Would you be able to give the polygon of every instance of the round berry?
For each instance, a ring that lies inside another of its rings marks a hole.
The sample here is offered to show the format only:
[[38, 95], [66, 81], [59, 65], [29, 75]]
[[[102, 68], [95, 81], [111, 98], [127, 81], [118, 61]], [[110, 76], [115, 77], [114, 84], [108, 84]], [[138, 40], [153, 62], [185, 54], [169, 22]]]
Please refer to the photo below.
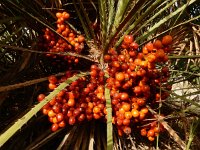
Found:
[[54, 132], [58, 130], [59, 129], [59, 125], [55, 123], [53, 124], [52, 125], [51, 130]]
[[129, 44], [133, 42], [133, 36], [131, 35], [125, 35], [124, 38], [124, 42], [125, 44]]
[[37, 99], [39, 102], [43, 100], [45, 97], [45, 95], [43, 94], [39, 94], [37, 98]]
[[167, 35], [163, 37], [162, 40], [162, 44], [165, 45], [170, 45], [172, 42], [172, 36], [168, 35]]

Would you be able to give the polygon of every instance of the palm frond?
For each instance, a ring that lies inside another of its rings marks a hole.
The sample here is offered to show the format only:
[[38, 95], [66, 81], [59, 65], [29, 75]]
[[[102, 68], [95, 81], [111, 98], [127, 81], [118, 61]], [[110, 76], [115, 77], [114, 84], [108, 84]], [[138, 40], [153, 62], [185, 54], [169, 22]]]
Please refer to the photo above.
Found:
[[180, 12], [185, 9], [186, 6], [191, 4], [195, 2], [195, 0], [192, 0], [188, 3], [190, 4], [186, 4], [179, 8], [175, 11], [173, 12], [169, 15], [162, 19], [153, 26], [147, 30], [149, 31], [147, 32], [146, 32], [141, 36], [137, 38], [137, 41], [143, 40], [147, 38], [149, 34], [151, 34], [153, 32], [160, 26], [171, 18], [178, 14]]
[[100, 44], [102, 44], [104, 49], [105, 49], [105, 43], [106, 37], [107, 27], [106, 29], [107, 25], [107, 14], [106, 16], [107, 10], [108, 12], [106, 0], [100, 0], [98, 1], [99, 5], [99, 14], [101, 26], [101, 32], [102, 30], [101, 35], [101, 39], [102, 43]]

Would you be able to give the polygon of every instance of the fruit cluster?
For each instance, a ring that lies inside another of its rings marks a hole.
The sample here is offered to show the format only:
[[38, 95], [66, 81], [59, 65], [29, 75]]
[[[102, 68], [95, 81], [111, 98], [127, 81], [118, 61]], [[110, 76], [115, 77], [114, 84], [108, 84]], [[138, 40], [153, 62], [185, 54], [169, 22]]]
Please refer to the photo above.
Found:
[[[52, 131], [55, 131], [60, 128], [65, 126], [67, 124], [65, 123], [72, 125], [78, 122], [81, 122], [87, 119], [88, 121], [93, 119], [100, 119], [105, 120], [106, 111], [104, 93], [104, 88], [103, 84], [104, 80], [104, 72], [99, 69], [96, 65], [92, 65], [91, 67], [90, 76], [80, 78], [72, 83], [62, 91], [46, 105], [42, 108], [42, 110], [43, 114], [48, 115], [49, 119], [49, 121], [53, 123], [52, 126]], [[54, 76], [50, 76], [49, 79], [49, 88], [50, 90], [54, 90], [57, 86], [68, 78], [74, 75], [75, 73], [73, 74], [69, 71], [68, 70], [65, 76], [64, 76], [59, 79]], [[45, 97], [45, 95], [41, 93], [38, 97], [38, 101], [42, 101]]]
[[[66, 22], [69, 18], [70, 17], [69, 13], [65, 12], [60, 13], [59, 11], [57, 14], [56, 12], [57, 22], [57, 28], [56, 32], [60, 34], [65, 38], [63, 40], [63, 38], [59, 36], [54, 34], [50, 29], [46, 28], [44, 32], [44, 36], [43, 36], [45, 40], [45, 44], [43, 44], [45, 49], [50, 52], [68, 52], [81, 53], [84, 47], [84, 41], [85, 39], [83, 35], [77, 35], [69, 26]], [[54, 58], [61, 57], [63, 57], [69, 63], [77, 63], [79, 62], [78, 58], [77, 58], [73, 56], [66, 56], [60, 55], [48, 54], [46, 55]]]
[[[119, 135], [130, 134], [134, 128], [134, 130], [140, 130], [142, 136], [146, 136], [151, 142], [163, 129], [162, 124], [158, 123], [155, 117], [148, 108], [158, 108], [160, 102], [166, 99], [169, 95], [167, 91], [171, 90], [171, 86], [166, 83], [169, 77], [169, 70], [166, 64], [168, 57], [167, 55], [170, 51], [170, 45], [172, 42], [172, 37], [168, 35], [163, 37], [161, 41], [157, 40], [153, 42], [146, 43], [140, 51], [137, 43], [136, 43], [131, 35], [126, 35], [118, 52], [112, 47], [108, 52], [108, 54], [104, 55], [104, 62], [108, 64], [106, 71], [110, 77], [105, 78], [104, 71], [94, 64], [90, 68], [90, 75], [80, 78], [72, 83], [62, 91], [45, 106], [42, 108], [43, 114], [48, 115], [50, 123], [52, 121], [52, 132], [68, 124], [72, 125], [85, 120], [100, 119], [106, 122], [107, 114], [105, 103], [104, 90], [105, 86], [110, 89], [111, 100], [113, 113], [112, 123], [117, 127]], [[68, 78], [76, 74], [69, 71], [67, 71], [66, 75], [60, 78], [60, 79], [54, 76], [49, 76], [49, 89], [54, 90], [57, 86]], [[44, 93], [38, 96], [38, 101], [42, 101], [45, 97]], [[149, 120], [155, 120], [150, 122]]]
[[[163, 37], [162, 41], [158, 40], [152, 43], [152, 42], [147, 43], [142, 49], [141, 51], [138, 51], [138, 44], [134, 42], [134, 38], [130, 35], [126, 35], [121, 46], [120, 53], [119, 55], [114, 49], [110, 49], [107, 55], [104, 56], [104, 60], [108, 63], [108, 67], [109, 77], [107, 80], [107, 86], [111, 91], [111, 96], [113, 109], [114, 123], [117, 127], [119, 135], [122, 135], [123, 133], [130, 134], [132, 129], [139, 125], [143, 125], [143, 120], [148, 119], [153, 117], [146, 106], [147, 105], [153, 108], [162, 100], [165, 100], [169, 94], [165, 91], [170, 90], [171, 86], [167, 85], [167, 81], [169, 77], [169, 69], [165, 64], [168, 60], [167, 54], [170, 50], [169, 46], [172, 42], [172, 38], [168, 35]], [[154, 136], [158, 134], [160, 130], [156, 130], [156, 134], [152, 132], [152, 128], [158, 128], [159, 124], [154, 124], [154, 126], [152, 127], [145, 126], [145, 132], [149, 127], [149, 130], [146, 135], [149, 140], [153, 141]], [[142, 133], [144, 137], [144, 130], [143, 128]], [[159, 89], [162, 88], [162, 90]]]

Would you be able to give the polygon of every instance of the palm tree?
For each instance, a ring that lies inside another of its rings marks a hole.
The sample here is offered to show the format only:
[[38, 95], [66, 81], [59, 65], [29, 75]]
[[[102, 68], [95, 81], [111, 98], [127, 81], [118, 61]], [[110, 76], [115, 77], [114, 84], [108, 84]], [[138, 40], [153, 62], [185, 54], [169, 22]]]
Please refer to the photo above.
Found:
[[[21, 1], [15, 0], [2, 0], [0, 3], [0, 15], [1, 19], [0, 30], [0, 61], [1, 65], [0, 72], [1, 76], [0, 81], [1, 126], [0, 145], [2, 149], [116, 149], [148, 149], [152, 148], [161, 149], [197, 149], [199, 138], [198, 132], [199, 126], [199, 89], [200, 77], [199, 72], [200, 68], [199, 63], [199, 43], [200, 33], [199, 21], [200, 19], [198, 1], [194, 0], [185, 1], [181, 0], [149, 0], [136, 0], [132, 1], [128, 0], [109, 0], [89, 1], [74, 0], [68, 1], [60, 0], [56, 1], [34, 0]], [[113, 105], [111, 105], [111, 98], [113, 101], [112, 89], [107, 87], [108, 83], [103, 83], [103, 92], [105, 99], [103, 105], [107, 111], [106, 119], [98, 119], [70, 125], [66, 124], [65, 128], [58, 129], [52, 128], [55, 132], [50, 131], [51, 124], [46, 117], [40, 111], [45, 106], [64, 89], [66, 90], [73, 83], [77, 81], [86, 86], [83, 76], [90, 80], [92, 75], [90, 69], [94, 64], [104, 73], [102, 82], [111, 76], [107, 70], [112, 62], [106, 61], [105, 56], [116, 55], [126, 53], [128, 48], [123, 46], [125, 39], [134, 37], [135, 51], [140, 52], [149, 43], [153, 43], [157, 39], [162, 39], [164, 35], [169, 35], [174, 38], [170, 46], [172, 50], [168, 55], [169, 61], [166, 63], [157, 63], [155, 68], [161, 68], [167, 64], [171, 75], [167, 82], [172, 88], [171, 90], [161, 87], [155, 87], [160, 93], [164, 92], [169, 94], [168, 98], [164, 101], [159, 100], [156, 104], [149, 101], [145, 106], [147, 109], [150, 117], [142, 121], [141, 124], [131, 125], [131, 134], [126, 129], [121, 137], [118, 134], [119, 129], [116, 124], [112, 119], [115, 115]], [[158, 127], [163, 126], [166, 131], [155, 137], [154, 142], [149, 142], [147, 137], [141, 137], [140, 132], [141, 129], [152, 122], [157, 122]], [[70, 51], [53, 51], [48, 42], [48, 36], [53, 39], [58, 39], [70, 47]], [[58, 87], [53, 90], [48, 90], [47, 85], [50, 80], [49, 76], [55, 75], [59, 80], [61, 76], [66, 76], [66, 71], [74, 73], [61, 80]], [[65, 24], [65, 28], [69, 29], [79, 42], [66, 37], [64, 33], [58, 30], [58, 24]], [[67, 12], [67, 19], [59, 23], [59, 19], [62, 12]], [[39, 104], [36, 99], [40, 93], [46, 93], [45, 97]], [[83, 40], [78, 39], [84, 36]]]

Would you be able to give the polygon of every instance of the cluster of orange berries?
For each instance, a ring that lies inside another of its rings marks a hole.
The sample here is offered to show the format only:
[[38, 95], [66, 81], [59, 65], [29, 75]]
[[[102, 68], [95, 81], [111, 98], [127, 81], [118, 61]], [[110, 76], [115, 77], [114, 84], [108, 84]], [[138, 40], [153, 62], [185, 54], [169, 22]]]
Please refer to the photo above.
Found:
[[[81, 121], [87, 120], [89, 121], [93, 119], [100, 119], [105, 120], [106, 111], [104, 93], [104, 85], [103, 87], [104, 79], [104, 72], [99, 69], [96, 65], [92, 65], [91, 67], [90, 76], [84, 77], [82, 77], [77, 80], [73, 82], [67, 87], [63, 90], [59, 92], [59, 94], [48, 103], [42, 109], [43, 114], [48, 116], [49, 120], [52, 124], [52, 131], [55, 131], [63, 127], [67, 124], [73, 125], [76, 123], [83, 122]], [[53, 75], [49, 77], [49, 88], [50, 90], [54, 90], [59, 84], [63, 82], [68, 78], [76, 74], [69, 71], [67, 71], [65, 76], [64, 76], [59, 79]], [[42, 101], [45, 97], [45, 94], [39, 94], [38, 97], [38, 101]]]
[[[158, 107], [158, 103], [166, 99], [169, 95], [167, 91], [171, 90], [171, 86], [167, 84], [168, 79], [170, 75], [168, 67], [165, 65], [168, 60], [167, 54], [170, 52], [170, 45], [172, 42], [172, 37], [168, 35], [163, 37], [161, 41], [157, 40], [153, 42], [147, 43], [140, 51], [137, 43], [136, 43], [131, 35], [126, 35], [120, 48], [120, 54], [115, 49], [111, 48], [105, 56], [104, 54], [104, 62], [108, 64], [107, 71], [110, 77], [106, 78], [104, 71], [94, 64], [90, 68], [90, 75], [80, 78], [72, 83], [62, 91], [46, 105], [42, 108], [42, 112], [49, 117], [49, 120], [52, 124], [52, 131], [55, 131], [63, 127], [67, 124], [74, 125], [75, 123], [79, 123], [85, 120], [89, 121], [93, 119], [100, 119], [105, 122], [107, 117], [106, 102], [104, 95], [105, 86], [110, 89], [111, 100], [113, 113], [112, 123], [118, 128], [118, 133], [121, 137], [124, 133], [129, 134], [134, 130], [140, 129], [141, 136], [145, 136], [152, 142], [158, 134], [163, 130], [163, 125], [155, 121], [147, 121], [150, 120], [156, 120], [155, 116], [151, 114], [147, 106], [148, 105], [153, 109]], [[67, 71], [65, 76], [58, 78], [54, 76], [49, 76], [49, 89], [53, 90], [61, 83], [77, 73], [73, 72]], [[45, 97], [44, 93], [38, 96], [38, 101], [42, 101]]]
[[[147, 104], [153, 108], [162, 100], [164, 100], [170, 95], [166, 91], [171, 89], [171, 86], [166, 83], [169, 77], [169, 70], [165, 63], [167, 62], [168, 58], [167, 54], [170, 50], [170, 45], [172, 42], [172, 38], [168, 35], [163, 37], [162, 41], [158, 40], [152, 43], [152, 42], [147, 43], [142, 49], [141, 51], [138, 51], [138, 44], [134, 42], [134, 38], [130, 35], [126, 35], [121, 46], [120, 53], [119, 55], [112, 47], [108, 52], [108, 54], [104, 56], [104, 61], [108, 63], [108, 69], [109, 77], [107, 80], [107, 87], [111, 90], [111, 94], [113, 113], [113, 122], [116, 126], [118, 130], [118, 135], [123, 135], [123, 133], [130, 134], [132, 129], [138, 126], [143, 126], [144, 121], [143, 120], [152, 118], [153, 117], [146, 106]], [[157, 129], [160, 125], [154, 123], [153, 127], [144, 126], [146, 127], [141, 131], [143, 136], [147, 136], [150, 141], [153, 141], [155, 136], [162, 130], [157, 130], [153, 132], [153, 128]], [[148, 128], [149, 130], [145, 135], [143, 130], [147, 131]], [[160, 87], [163, 89], [160, 92]]]
[[143, 136], [146, 136], [147, 137], [149, 141], [154, 141], [156, 136], [158, 136], [160, 132], [163, 132], [164, 130], [164, 128], [162, 124], [155, 121], [152, 122], [144, 127], [140, 130], [140, 134]]
[[[81, 53], [84, 47], [84, 43], [85, 39], [83, 35], [77, 35], [69, 26], [65, 21], [69, 20], [70, 16], [69, 13], [65, 12], [60, 13], [59, 11], [57, 14], [56, 12], [57, 22], [57, 28], [56, 32], [62, 35], [65, 39], [62, 38], [57, 35], [54, 34], [50, 29], [46, 28], [44, 32], [44, 36], [43, 36], [45, 40], [45, 44], [43, 44], [45, 48], [46, 49], [50, 52], [68, 52]], [[58, 57], [64, 57], [65, 60], [69, 63], [78, 63], [79, 61], [79, 59], [74, 56], [65, 56], [61, 55]], [[46, 55], [55, 58], [56, 58], [59, 56], [57, 55], [52, 54], [48, 54]], [[65, 42], [68, 41], [69, 43]]]

